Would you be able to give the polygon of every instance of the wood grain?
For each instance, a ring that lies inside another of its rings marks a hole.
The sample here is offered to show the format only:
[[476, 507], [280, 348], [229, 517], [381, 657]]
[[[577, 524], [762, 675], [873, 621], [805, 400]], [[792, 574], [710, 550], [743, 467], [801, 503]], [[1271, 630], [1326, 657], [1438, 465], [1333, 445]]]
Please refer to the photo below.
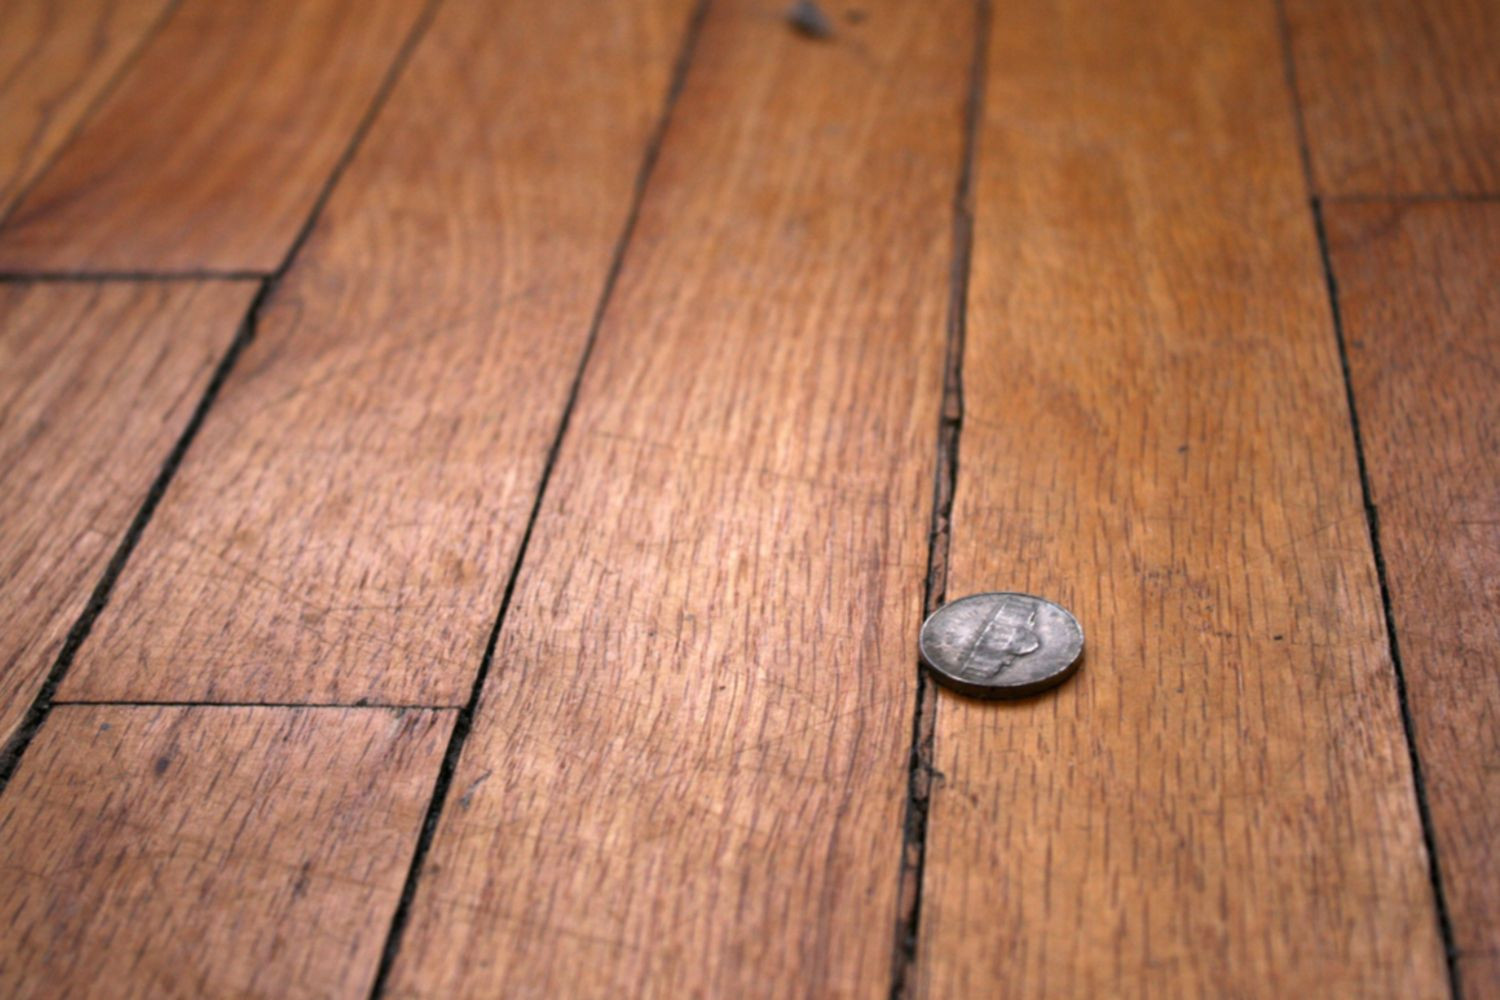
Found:
[[1444, 962], [1360, 491], [1339, 359], [1278, 56], [1274, 11], [1266, 6], [1139, 0], [1103, 6], [1074, 0], [1031, 0], [996, 8], [976, 177], [977, 216], [964, 369], [965, 405], [947, 594], [1013, 589], [1054, 597], [1076, 613], [1088, 637], [1081, 673], [1050, 696], [1006, 705], [941, 697], [923, 898], [918, 975], [924, 996], [1437, 996], [1447, 995]]
[[106, 102], [10, 214], [0, 232], [0, 269], [37, 271], [270, 271], [278, 268], [421, 11], [422, 0], [183, 0]]
[[313, 236], [264, 312], [258, 336], [228, 383], [62, 691], [86, 699], [353, 702], [456, 705], [467, 700], [629, 205], [645, 145], [660, 112], [689, 11], [688, 0], [663, 0], [605, 9], [583, 0], [524, 5], [498, 1], [446, 5], [331, 200]]
[[711, 6], [548, 490], [392, 978], [391, 996], [872, 996], [888, 991], [913, 703], [913, 638], [920, 619], [945, 339], [952, 194], [959, 173], [973, 10], [965, 0], [918, 5], [882, 0], [826, 43], [803, 38], [782, 21], [782, 4], [745, 0]]
[[217, 363], [230, 344], [255, 287], [249, 283], [210, 282], [104, 286], [0, 284], [0, 512], [0, 747], [12, 736], [162, 464], [187, 423]]
[[453, 712], [321, 709], [171, 708], [64, 706], [54, 711], [0, 802], [0, 985], [7, 997], [362, 997], [367, 992], [453, 718]]
[[27, 184], [44, 168], [168, 7], [168, 0], [77, 0], [63, 5], [50, 0], [9, 0], [0, 11], [0, 121], [0, 219]]
[[1372, 495], [1378, 510], [1382, 551], [1462, 981], [1466, 997], [1500, 996], [1500, 905], [1495, 874], [1500, 861], [1500, 664], [1500, 205], [1329, 206], [1327, 224]]
[[1355, 4], [1305, 0], [1285, 0], [1289, 31], [1317, 190], [1326, 195], [1500, 193], [1500, 8], [1491, 0], [1370, 0]]

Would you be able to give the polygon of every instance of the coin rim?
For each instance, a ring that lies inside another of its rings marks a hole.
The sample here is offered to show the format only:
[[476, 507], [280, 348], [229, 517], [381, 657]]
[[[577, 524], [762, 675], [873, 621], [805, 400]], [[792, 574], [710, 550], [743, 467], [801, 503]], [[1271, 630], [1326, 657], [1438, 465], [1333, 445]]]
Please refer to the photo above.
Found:
[[[1007, 591], [993, 591], [971, 594], [944, 603], [927, 615], [919, 632], [918, 652], [922, 661], [940, 683], [949, 688], [972, 697], [987, 699], [1010, 699], [1026, 697], [1044, 691], [1061, 684], [1073, 676], [1081, 666], [1086, 646], [1086, 635], [1081, 624], [1068, 608], [1056, 601], [1041, 595]], [[956, 677], [937, 664], [929, 655], [927, 645], [928, 627], [938, 615], [955, 605], [974, 600], [1009, 596], [1021, 597], [1046, 602], [1062, 612], [1078, 631], [1079, 639], [1078, 651], [1070, 662], [1055, 673], [1023, 684], [1007, 685], [986, 685]]]

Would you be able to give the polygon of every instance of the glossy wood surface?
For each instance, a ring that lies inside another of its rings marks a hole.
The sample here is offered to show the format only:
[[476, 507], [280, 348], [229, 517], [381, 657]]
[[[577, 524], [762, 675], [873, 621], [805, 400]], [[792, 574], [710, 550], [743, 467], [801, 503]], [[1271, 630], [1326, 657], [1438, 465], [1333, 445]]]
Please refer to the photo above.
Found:
[[1500, 856], [1494, 830], [1500, 827], [1500, 557], [1500, 232], [1500, 206], [1382, 204], [1332, 207], [1327, 222], [1353, 382], [1412, 716], [1466, 996], [1500, 996], [1500, 904], [1494, 875]]
[[250, 283], [209, 283], [85, 286], [22, 283], [0, 286], [0, 524], [0, 748], [12, 737], [172, 448], [184, 430], [221, 357], [229, 347], [255, 287]]
[[1009, 589], [1049, 596], [1074, 611], [1087, 634], [1082, 670], [1052, 695], [1010, 705], [945, 696], [939, 701], [917, 977], [923, 996], [1254, 996], [1266, 991], [1347, 996], [1431, 997], [1446, 988], [1442, 950], [1365, 518], [1344, 386], [1270, 10], [1252, 6], [1141, 2], [1110, 5], [1037, 0], [996, 9], [975, 178], [976, 227], [963, 372], [965, 406], [949, 562], [948, 595]]
[[[0, 996], [492, 997], [497, 996], [1500, 997], [1495, 849], [1496, 469], [1500, 117], [1493, 6], [1474, 0], [1195, 2], [788, 0], [374, 0], [18, 0], [0, 6], [0, 214], [0, 397]], [[1062, 601], [1088, 635], [1080, 673], [1049, 695], [994, 705], [936, 688], [915, 657], [923, 608], [980, 591], [1015, 589]]]

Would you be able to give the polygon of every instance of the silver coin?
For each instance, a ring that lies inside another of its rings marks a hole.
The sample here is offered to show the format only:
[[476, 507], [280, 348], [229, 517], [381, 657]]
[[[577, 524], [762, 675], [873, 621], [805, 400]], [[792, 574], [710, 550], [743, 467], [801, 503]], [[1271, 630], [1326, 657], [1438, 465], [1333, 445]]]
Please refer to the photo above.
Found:
[[1018, 697], [1037, 693], [1064, 681], [1076, 671], [1084, 644], [1083, 630], [1072, 614], [1057, 604], [1039, 597], [1017, 593], [985, 593], [960, 598], [937, 609], [922, 625], [919, 642], [921, 656], [943, 684], [975, 697], [995, 698]]

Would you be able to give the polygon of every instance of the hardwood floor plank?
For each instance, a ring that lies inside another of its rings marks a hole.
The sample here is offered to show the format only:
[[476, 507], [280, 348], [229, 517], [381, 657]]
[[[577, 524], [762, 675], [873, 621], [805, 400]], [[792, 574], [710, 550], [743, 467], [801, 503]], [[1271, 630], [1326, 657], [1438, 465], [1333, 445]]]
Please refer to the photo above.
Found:
[[1327, 3], [1320, 0], [1284, 0], [1317, 190], [1326, 195], [1482, 194], [1500, 192], [1500, 14], [1494, 0], [1378, 0], [1356, 4]]
[[1407, 689], [1465, 996], [1500, 996], [1500, 906], [1494, 874], [1500, 862], [1495, 830], [1500, 829], [1500, 694], [1500, 205], [1329, 205], [1326, 218], [1373, 501], [1379, 512], [1380, 539]]
[[9, 215], [0, 229], [0, 269], [23, 271], [271, 271], [279, 267], [422, 10], [422, 0], [183, 0], [109, 99]]
[[744, 0], [711, 6], [550, 484], [392, 976], [391, 996], [555, 996], [874, 996], [888, 991], [913, 703], [913, 644], [921, 611], [945, 339], [953, 194], [960, 167], [974, 9], [966, 0], [917, 5], [881, 0], [819, 42], [791, 30], [778, 3]]
[[1280, 66], [1274, 10], [1257, 5], [1029, 0], [996, 8], [975, 183], [977, 212], [964, 367], [965, 405], [947, 595], [1012, 589], [1053, 597], [1076, 613], [1088, 637], [1080, 675], [1051, 695], [1006, 705], [940, 697], [920, 933], [918, 979], [924, 996], [1285, 996], [1444, 997], [1445, 967], [1367, 529], [1335, 336]]
[[256, 287], [246, 282], [172, 283], [128, 285], [0, 283], [0, 497], [0, 717], [0, 748], [13, 736], [113, 553], [196, 406], [218, 362], [230, 344]]
[[458, 705], [467, 701], [632, 198], [639, 165], [661, 111], [691, 0], [664, 0], [607, 8], [582, 0], [525, 5], [498, 1], [446, 5], [328, 204], [310, 241], [263, 312], [259, 333], [228, 383], [62, 690], [71, 698]]
[[0, 981], [8, 997], [139, 997], [188, 996], [361, 997], [368, 991], [389, 913], [394, 909], [454, 713], [380, 709], [61, 707], [54, 711], [0, 802]]
[[53, 0], [9, 0], [0, 11], [0, 105], [6, 112], [0, 116], [0, 219], [29, 182], [45, 167], [168, 7], [169, 0], [76, 0], [62, 6]]

